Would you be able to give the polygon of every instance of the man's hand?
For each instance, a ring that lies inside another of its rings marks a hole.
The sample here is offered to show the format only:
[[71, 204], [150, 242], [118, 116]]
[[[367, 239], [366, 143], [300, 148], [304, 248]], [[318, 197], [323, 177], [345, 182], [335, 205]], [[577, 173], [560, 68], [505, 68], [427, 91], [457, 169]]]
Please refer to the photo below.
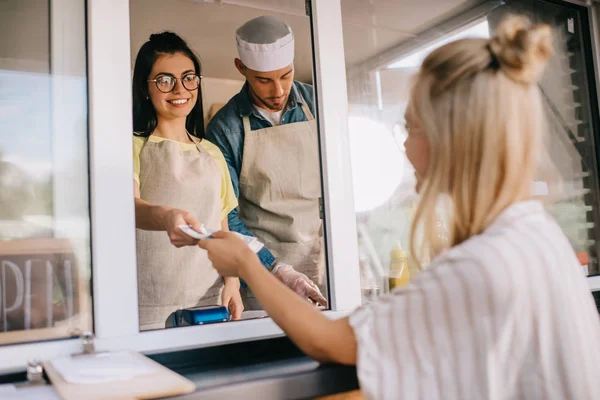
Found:
[[309, 298], [327, 308], [327, 301], [318, 288], [305, 274], [295, 271], [292, 266], [282, 263], [278, 263], [273, 270], [273, 275], [275, 276], [298, 295], [308, 300]]
[[232, 277], [225, 277], [224, 280], [224, 287], [222, 293], [222, 304], [228, 308], [231, 316], [232, 320], [237, 320], [241, 319], [242, 313], [244, 306], [241, 298], [240, 289], [240, 282], [238, 278]]
[[174, 246], [179, 248], [185, 246], [195, 245], [199, 242], [179, 229], [179, 225], [190, 225], [195, 231], [199, 232], [202, 226], [200, 222], [191, 214], [183, 210], [173, 208], [165, 212], [163, 219], [163, 228], [167, 233], [171, 242]]

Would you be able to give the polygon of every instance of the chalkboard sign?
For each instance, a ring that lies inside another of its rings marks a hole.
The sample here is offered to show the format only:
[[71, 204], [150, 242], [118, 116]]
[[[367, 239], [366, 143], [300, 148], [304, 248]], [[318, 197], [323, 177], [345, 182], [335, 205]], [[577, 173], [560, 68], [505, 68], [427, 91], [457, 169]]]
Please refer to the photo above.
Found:
[[4, 241], [0, 242], [0, 333], [12, 331], [51, 328], [62, 322], [68, 322], [81, 311], [80, 295], [81, 289], [79, 268], [69, 239], [29, 239]]

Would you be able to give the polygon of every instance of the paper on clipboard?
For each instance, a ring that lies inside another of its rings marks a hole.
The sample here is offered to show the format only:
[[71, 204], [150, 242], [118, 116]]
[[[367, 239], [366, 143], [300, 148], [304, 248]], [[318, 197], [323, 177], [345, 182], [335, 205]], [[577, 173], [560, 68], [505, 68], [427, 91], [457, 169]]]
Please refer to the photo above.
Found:
[[63, 357], [51, 361], [51, 364], [67, 383], [76, 384], [92, 384], [133, 379], [139, 376], [155, 373], [159, 370], [156, 366], [145, 362], [128, 351], [111, 353], [101, 353], [71, 357]]
[[63, 400], [78, 400], [135, 399], [141, 398], [150, 399], [181, 395], [193, 392], [196, 387], [193, 382], [149, 358], [135, 351], [124, 351], [112, 353], [100, 353], [82, 354], [53, 360], [43, 361], [44, 369], [50, 381]]

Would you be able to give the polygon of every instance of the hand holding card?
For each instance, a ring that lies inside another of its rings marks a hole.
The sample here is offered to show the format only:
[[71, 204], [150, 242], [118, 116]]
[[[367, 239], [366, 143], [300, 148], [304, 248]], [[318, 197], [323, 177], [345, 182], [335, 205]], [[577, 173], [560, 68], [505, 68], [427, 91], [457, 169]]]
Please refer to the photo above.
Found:
[[[180, 225], [179, 227], [183, 232], [192, 237], [199, 240], [203, 240], [210, 239], [212, 234], [218, 230], [205, 229], [203, 225], [199, 233], [187, 225]], [[247, 244], [254, 253], [258, 253], [264, 246], [264, 244], [254, 237], [240, 234], [236, 232], [233, 232], [237, 235]]]

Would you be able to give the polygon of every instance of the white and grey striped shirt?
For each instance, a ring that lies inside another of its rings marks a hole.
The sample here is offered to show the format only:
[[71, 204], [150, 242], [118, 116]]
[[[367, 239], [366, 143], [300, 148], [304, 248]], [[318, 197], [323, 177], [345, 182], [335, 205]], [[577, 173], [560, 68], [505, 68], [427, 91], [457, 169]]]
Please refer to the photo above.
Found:
[[357, 370], [362, 392], [369, 399], [551, 399], [600, 400], [600, 320], [587, 284], [573, 250], [560, 228], [537, 201], [528, 201], [508, 207], [486, 231], [451, 249], [439, 257], [407, 286], [376, 302], [361, 308], [351, 315], [350, 320], [358, 342]]

